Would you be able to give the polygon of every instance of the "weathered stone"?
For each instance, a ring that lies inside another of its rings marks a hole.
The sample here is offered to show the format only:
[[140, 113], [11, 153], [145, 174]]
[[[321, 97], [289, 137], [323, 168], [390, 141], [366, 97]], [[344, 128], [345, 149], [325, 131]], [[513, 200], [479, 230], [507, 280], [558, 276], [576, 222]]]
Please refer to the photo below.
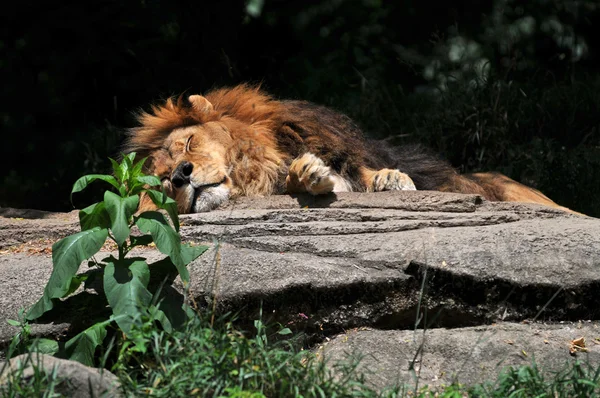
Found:
[[[123, 396], [120, 389], [120, 385], [117, 377], [107, 370], [88, 367], [78, 362], [56, 358], [48, 355], [34, 353], [32, 354], [24, 354], [11, 359], [6, 367], [0, 364], [0, 370], [4, 370], [0, 374], [0, 393], [3, 387], [8, 381], [17, 382], [19, 375], [22, 380], [31, 379], [34, 375], [35, 369], [51, 376], [56, 370], [56, 379], [58, 383], [54, 391], [65, 396], [77, 398], [94, 397], [118, 397]], [[22, 372], [18, 370], [22, 367]]]
[[66, 213], [56, 213], [27, 209], [0, 208], [0, 250], [12, 246], [18, 245], [23, 243], [51, 239], [56, 240], [79, 231], [79, 223], [77, 217], [77, 211]]
[[[432, 386], [447, 385], [456, 382], [469, 385], [496, 380], [497, 375], [510, 366], [515, 367], [536, 363], [540, 370], [552, 381], [552, 372], [564, 371], [575, 359], [596, 368], [600, 362], [600, 346], [597, 341], [600, 331], [598, 322], [580, 323], [563, 323], [554, 325], [502, 323], [491, 325], [456, 329], [402, 330], [374, 330], [365, 328], [348, 331], [319, 346], [316, 351], [332, 364], [338, 361], [349, 363], [361, 358], [357, 371], [364, 373], [367, 384], [379, 389], [396, 385], [404, 385], [414, 388], [415, 384]], [[571, 340], [585, 337], [587, 351], [571, 354], [569, 349]]]
[[[334, 335], [348, 328], [364, 326], [387, 329], [412, 329], [419, 310], [428, 309], [428, 327], [453, 327], [460, 334], [464, 327], [488, 324], [499, 320], [510, 321], [534, 320], [548, 322], [600, 319], [597, 294], [600, 283], [600, 219], [570, 214], [538, 205], [485, 202], [479, 196], [417, 191], [372, 193], [344, 193], [322, 197], [302, 196], [276, 196], [260, 199], [242, 198], [213, 212], [181, 216], [181, 234], [184, 241], [207, 242], [213, 247], [188, 267], [191, 275], [190, 297], [198, 304], [241, 313], [242, 320], [256, 319], [260, 308], [268, 318], [308, 332], [317, 338]], [[64, 215], [44, 215], [45, 219], [0, 218], [0, 239], [9, 239], [21, 245], [0, 244], [0, 319], [15, 319], [20, 306], [28, 307], [39, 298], [52, 267], [48, 251], [39, 247], [78, 230], [75, 211]], [[86, 292], [57, 305], [59, 329], [71, 336], [95, 310], [104, 310], [99, 296]], [[0, 345], [5, 344], [16, 330], [0, 321]], [[136, 253], [157, 262], [163, 256], [155, 250], [144, 250]], [[36, 325], [35, 334], [42, 335], [57, 331], [47, 326]], [[83, 309], [76, 306], [83, 296], [88, 300]], [[181, 292], [179, 278], [172, 285]], [[13, 210], [9, 215], [18, 217], [19, 213]]]

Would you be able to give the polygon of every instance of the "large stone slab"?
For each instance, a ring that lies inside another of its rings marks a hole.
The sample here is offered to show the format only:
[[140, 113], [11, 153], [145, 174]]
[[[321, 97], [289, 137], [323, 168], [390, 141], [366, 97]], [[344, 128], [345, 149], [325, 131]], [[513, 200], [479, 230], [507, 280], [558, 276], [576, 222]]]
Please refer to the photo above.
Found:
[[[255, 320], [261, 307], [263, 317], [309, 333], [315, 342], [350, 328], [366, 326], [378, 329], [413, 329], [417, 318], [420, 326], [460, 328], [490, 324], [499, 320], [549, 322], [600, 319], [597, 293], [600, 282], [600, 220], [571, 214], [537, 205], [486, 202], [476, 195], [445, 194], [437, 192], [407, 191], [374, 193], [346, 193], [321, 197], [303, 196], [276, 196], [260, 199], [243, 198], [212, 212], [181, 216], [183, 241], [206, 242], [212, 248], [189, 266], [191, 277], [190, 296], [198, 306], [238, 312], [243, 320]], [[19, 306], [28, 307], [39, 298], [52, 268], [48, 247], [55, 240], [78, 230], [76, 213], [50, 214], [0, 209], [0, 271], [0, 344], [5, 344], [16, 330], [1, 320], [15, 319]], [[68, 335], [75, 333], [100, 306], [93, 290], [80, 293], [86, 304], [76, 307], [77, 300], [66, 300], [55, 324], [36, 325], [34, 331], [40, 335], [62, 333]], [[136, 253], [157, 262], [162, 256], [152, 249]], [[174, 279], [172, 292], [181, 291], [179, 280]]]
[[[552, 325], [538, 323], [530, 324], [502, 323], [491, 325], [453, 329], [405, 330], [376, 330], [364, 328], [346, 332], [319, 346], [316, 350], [319, 355], [332, 363], [339, 361], [350, 363], [360, 358], [358, 371], [364, 374], [369, 385], [379, 389], [396, 385], [405, 385], [411, 388], [425, 385], [436, 386], [457, 383], [470, 385], [496, 380], [497, 375], [509, 367], [531, 366], [534, 361], [550, 381], [554, 372], [563, 371], [576, 360], [595, 369], [600, 365], [600, 330], [598, 322], [572, 323], [568, 322]], [[586, 351], [570, 352], [571, 341], [583, 337], [586, 341]]]
[[[536, 317], [547, 320], [576, 319], [580, 317], [597, 316], [596, 291], [600, 278], [600, 222], [596, 219], [571, 215], [548, 208], [510, 203], [486, 203], [471, 195], [448, 195], [420, 192], [386, 192], [375, 194], [345, 194], [340, 201], [329, 203], [322, 198], [307, 205], [291, 197], [276, 197], [253, 203], [254, 210], [247, 204], [233, 204], [226, 210], [184, 217], [183, 235], [189, 240], [220, 241], [218, 263], [213, 252], [190, 266], [195, 281], [192, 287], [195, 297], [208, 297], [215, 293], [220, 304], [234, 308], [244, 305], [250, 307], [260, 302], [272, 312], [284, 307], [289, 311], [315, 314], [321, 328], [328, 325], [335, 329], [365, 324], [399, 328], [409, 327], [415, 318], [416, 304], [423, 288], [425, 304], [436, 312], [438, 325], [453, 326], [474, 325], [499, 319], [516, 320]], [[411, 207], [414, 202], [422, 202], [427, 211], [416, 211]]]
[[77, 216], [78, 212], [74, 211], [69, 213], [54, 213], [29, 209], [0, 208], [0, 250], [29, 242], [31, 246], [37, 243], [47, 243], [48, 240], [56, 240], [79, 231], [79, 225]]

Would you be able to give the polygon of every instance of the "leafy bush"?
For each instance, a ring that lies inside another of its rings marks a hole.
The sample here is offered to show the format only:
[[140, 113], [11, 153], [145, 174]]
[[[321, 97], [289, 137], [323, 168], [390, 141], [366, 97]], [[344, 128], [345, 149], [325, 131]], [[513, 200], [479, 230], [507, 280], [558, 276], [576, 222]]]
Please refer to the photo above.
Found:
[[555, 373], [544, 375], [538, 365], [534, 362], [530, 365], [515, 368], [511, 366], [500, 374], [495, 382], [485, 382], [465, 389], [469, 391], [469, 396], [497, 398], [512, 397], [518, 398], [535, 397], [592, 397], [600, 395], [600, 369], [598, 365], [577, 360]]
[[233, 325], [234, 317], [225, 316], [211, 323], [210, 316], [200, 315], [189, 322], [186, 329], [169, 334], [151, 327], [136, 329], [140, 350], [127, 350], [121, 353], [116, 370], [126, 392], [133, 396], [174, 397], [200, 396], [205, 397], [245, 397], [249, 398], [282, 397], [355, 397], [402, 396], [394, 393], [395, 389], [380, 394], [364, 384], [363, 376], [355, 371], [359, 361], [344, 363], [327, 363], [310, 351], [298, 351], [287, 341], [274, 342], [276, 336], [292, 333], [287, 328], [273, 330], [260, 320], [255, 320], [253, 333], [243, 333]]
[[[128, 337], [133, 326], [149, 318], [157, 320], [165, 331], [172, 331], [177, 319], [188, 307], [172, 308], [174, 304], [167, 300], [157, 303], [157, 293], [149, 290], [150, 268], [143, 257], [125, 257], [135, 247], [154, 243], [160, 252], [168, 256], [165, 260], [176, 269], [185, 287], [189, 282], [189, 275], [186, 266], [206, 250], [206, 246], [182, 245], [178, 232], [179, 226], [176, 203], [163, 192], [146, 188], [161, 185], [158, 177], [143, 175], [142, 170], [146, 158], [134, 164], [135, 152], [124, 157], [120, 164], [111, 159], [115, 176], [98, 174], [83, 176], [74, 183], [72, 194], [81, 191], [94, 181], [101, 180], [111, 185], [119, 194], [106, 190], [104, 200], [85, 208], [78, 213], [82, 231], [56, 242], [52, 248], [53, 271], [41, 297], [26, 314], [25, 321], [35, 320], [54, 308], [55, 300], [67, 297], [75, 292], [88, 275], [77, 273], [82, 262], [90, 259], [88, 265], [98, 267], [102, 276], [103, 289], [112, 313], [109, 319], [97, 323], [75, 336], [63, 345], [49, 340], [39, 340], [34, 348], [92, 365], [96, 348], [102, 343], [107, 333], [107, 327], [114, 321]], [[157, 207], [166, 211], [172, 222], [172, 227], [160, 211], [147, 211], [136, 215], [141, 193], [148, 195]], [[97, 262], [93, 256], [103, 247], [108, 238], [118, 246], [118, 258], [111, 255]], [[143, 235], [132, 235], [131, 230], [135, 225]], [[22, 325], [26, 329], [26, 321]]]

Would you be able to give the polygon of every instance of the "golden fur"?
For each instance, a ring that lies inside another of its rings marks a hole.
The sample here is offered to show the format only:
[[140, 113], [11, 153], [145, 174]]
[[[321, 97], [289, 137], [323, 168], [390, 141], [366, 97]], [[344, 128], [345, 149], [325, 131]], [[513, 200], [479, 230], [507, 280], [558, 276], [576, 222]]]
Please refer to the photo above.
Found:
[[[261, 196], [284, 193], [308, 192], [314, 194], [345, 191], [430, 190], [480, 194], [490, 200], [531, 202], [564, 209], [539, 192], [497, 173], [481, 173], [461, 176], [445, 162], [415, 146], [392, 148], [381, 142], [366, 139], [360, 130], [349, 118], [330, 109], [302, 101], [276, 100], [256, 87], [241, 85], [235, 87], [215, 90], [203, 96], [192, 95], [187, 98], [169, 99], [162, 105], [152, 107], [151, 113], [141, 113], [138, 118], [139, 126], [131, 130], [126, 145], [126, 151], [134, 151], [141, 157], [149, 156], [148, 171], [160, 177], [169, 195], [176, 199], [180, 213], [208, 211], [236, 195]], [[147, 199], [142, 201], [141, 208], [152, 206]]]

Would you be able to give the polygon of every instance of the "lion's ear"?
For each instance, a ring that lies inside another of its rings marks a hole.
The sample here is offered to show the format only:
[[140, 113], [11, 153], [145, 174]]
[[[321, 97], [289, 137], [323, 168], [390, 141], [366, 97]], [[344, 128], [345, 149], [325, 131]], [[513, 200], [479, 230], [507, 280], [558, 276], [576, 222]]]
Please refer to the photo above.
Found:
[[190, 95], [188, 98], [189, 102], [191, 103], [193, 108], [197, 111], [204, 113], [208, 113], [214, 110], [213, 105], [204, 97], [200, 95]]

